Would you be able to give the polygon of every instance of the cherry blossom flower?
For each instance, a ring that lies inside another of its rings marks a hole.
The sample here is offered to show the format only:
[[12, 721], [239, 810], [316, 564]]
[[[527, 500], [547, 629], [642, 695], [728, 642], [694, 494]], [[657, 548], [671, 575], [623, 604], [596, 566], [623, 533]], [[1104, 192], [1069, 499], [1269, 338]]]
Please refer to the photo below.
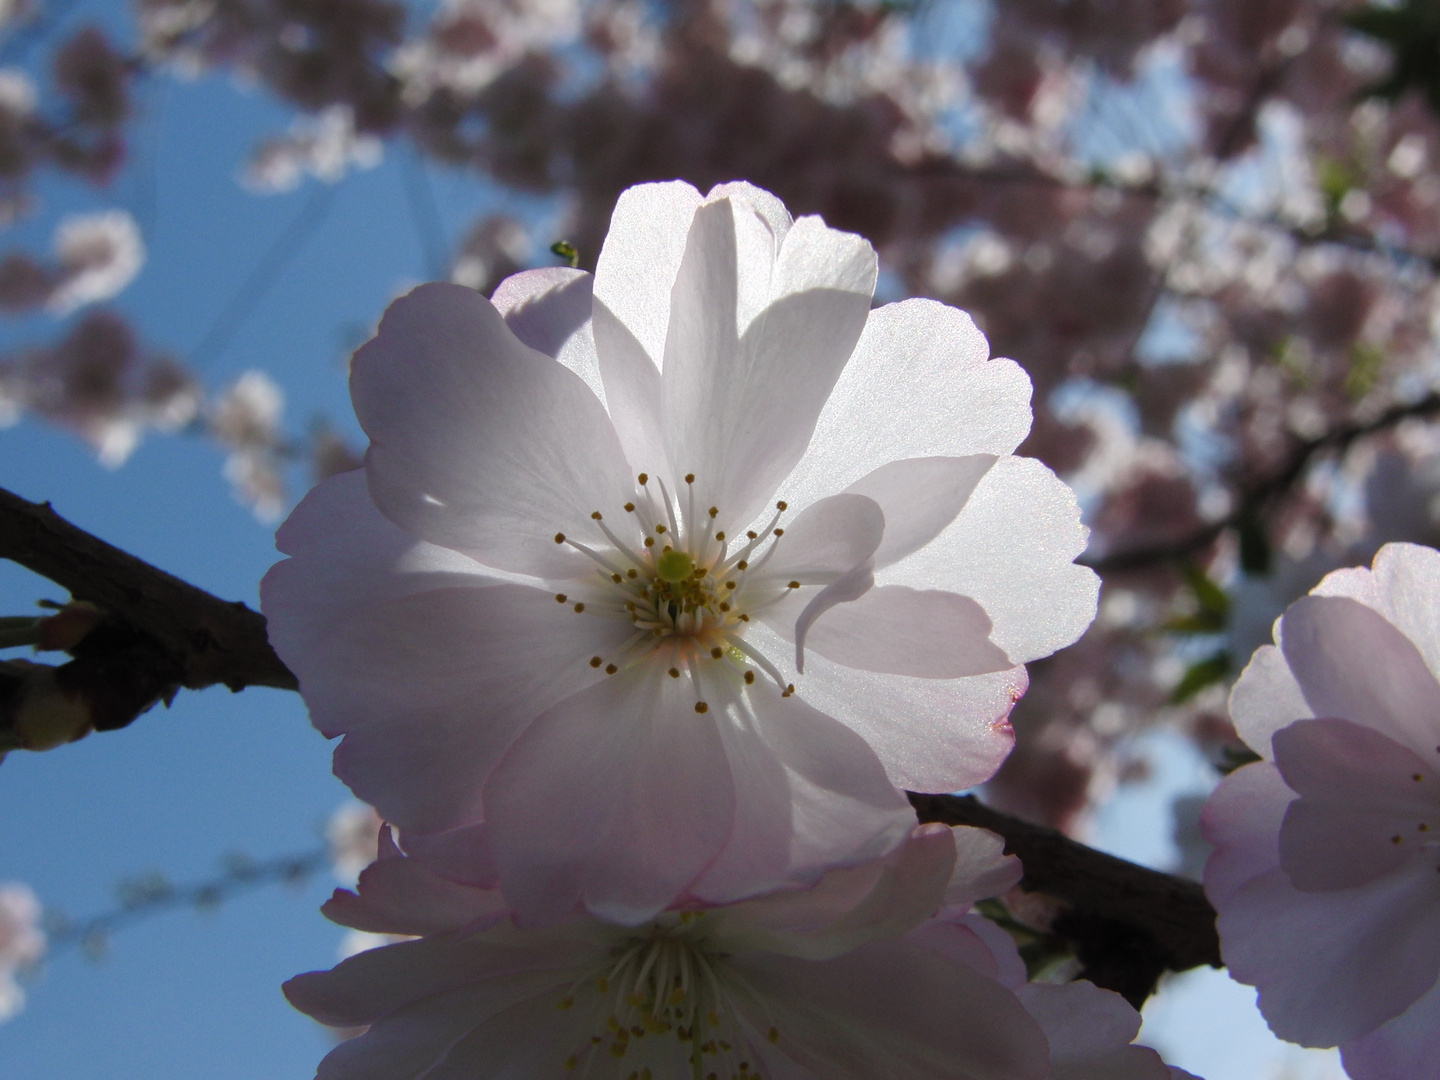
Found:
[[1020, 870], [991, 833], [933, 825], [918, 827], [905, 845], [885, 858], [828, 874], [812, 890], [784, 892], [722, 908], [671, 910], [636, 928], [585, 918], [551, 929], [517, 928], [497, 893], [448, 882], [406, 857], [383, 834], [380, 860], [361, 875], [358, 895], [339, 890], [323, 910], [332, 920], [367, 931], [424, 935], [420, 940], [365, 952], [329, 972], [304, 974], [284, 986], [291, 1003], [329, 1026], [369, 1026], [367, 1033], [330, 1053], [317, 1072], [323, 1080], [416, 1076], [575, 1076], [592, 1078], [709, 1076], [847, 1080], [885, 1076], [1038, 1079], [1047, 1075], [1046, 1037], [1012, 992], [994, 977], [995, 956], [974, 929], [954, 922], [925, 922], [943, 903], [963, 906], [1014, 883]]
[[7, 1020], [23, 1009], [26, 995], [14, 976], [18, 973], [40, 962], [46, 950], [46, 935], [40, 928], [41, 906], [33, 891], [26, 884], [8, 883], [0, 886], [0, 1022]]
[[1040, 463], [1010, 455], [1029, 429], [1028, 379], [1013, 361], [988, 359], [987, 343], [964, 313], [921, 299], [869, 310], [877, 262], [865, 240], [789, 214], [770, 194], [739, 183], [702, 195], [682, 182], [635, 187], [621, 197], [595, 276], [567, 269], [532, 270], [504, 281], [491, 302], [455, 284], [427, 284], [395, 302], [352, 366], [352, 397], [371, 442], [364, 474], [341, 475], [314, 489], [277, 534], [286, 560], [268, 574], [261, 592], [275, 647], [299, 677], [316, 726], [337, 737], [336, 774], [402, 830], [407, 851], [446, 862], [448, 874], [499, 885], [527, 918], [563, 918], [578, 901], [605, 918], [640, 923], [685, 894], [705, 903], [725, 903], [889, 851], [914, 823], [898, 787], [946, 792], [990, 777], [1013, 743], [1006, 717], [1027, 684], [1023, 664], [1073, 641], [1094, 614], [1096, 578], [1071, 562], [1086, 542], [1073, 494]]
[[1237, 731], [1264, 760], [1239, 770], [1221, 784], [1206, 807], [1201, 824], [1216, 849], [1206, 868], [1205, 887], [1219, 914], [1222, 952], [1233, 977], [1260, 988], [1259, 1006], [1277, 1035], [1306, 1046], [1341, 1046], [1346, 1070], [1357, 1080], [1433, 1077], [1440, 1052], [1440, 844], [1440, 747], [1440, 552], [1407, 543], [1382, 547], [1372, 567], [1331, 572], [1310, 594], [1291, 605], [1276, 625], [1276, 645], [1259, 648], [1234, 689], [1231, 706]]
[[138, 226], [130, 214], [120, 209], [91, 214], [71, 215], [61, 220], [54, 241], [61, 268], [56, 286], [47, 303], [55, 313], [65, 314], [87, 304], [110, 299], [124, 290], [140, 271], [145, 260], [145, 249]]

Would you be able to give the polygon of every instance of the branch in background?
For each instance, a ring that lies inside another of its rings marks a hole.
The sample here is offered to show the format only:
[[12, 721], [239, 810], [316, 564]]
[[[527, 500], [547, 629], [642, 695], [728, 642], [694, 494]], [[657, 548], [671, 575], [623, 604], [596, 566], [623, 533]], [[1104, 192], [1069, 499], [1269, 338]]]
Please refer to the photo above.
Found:
[[252, 685], [297, 690], [298, 682], [268, 644], [264, 617], [241, 603], [224, 601], [159, 569], [65, 521], [46, 504], [34, 504], [0, 488], [0, 555], [48, 578], [104, 615], [64, 649], [75, 659], [56, 668], [16, 660], [0, 665], [0, 753], [18, 747], [45, 749], [98, 730], [122, 728], [161, 699], [168, 701], [180, 688], [199, 689], [220, 683], [236, 691]]
[[1245, 489], [1233, 511], [1225, 517], [1176, 542], [1124, 550], [1093, 559], [1077, 560], [1100, 573], [1138, 569], [1191, 557], [1212, 543], [1226, 530], [1245, 527], [1256, 520], [1274, 498], [1286, 492], [1303, 473], [1314, 456], [1325, 450], [1344, 451], [1357, 439], [1388, 429], [1407, 419], [1440, 414], [1440, 394], [1432, 393], [1417, 402], [1392, 407], [1368, 422], [1346, 425], [1317, 438], [1300, 443], [1287, 466], [1279, 472]]
[[1222, 966], [1214, 911], [1198, 883], [1148, 869], [1092, 849], [1054, 830], [1025, 822], [987, 807], [972, 796], [910, 794], [920, 820], [985, 828], [1005, 838], [1005, 852], [1019, 856], [1025, 870], [1020, 888], [1058, 900], [1063, 905], [1047, 930], [1070, 943], [1083, 967], [1080, 976], [1119, 993], [1138, 1009], [1166, 971], [1181, 971], [1203, 965]]

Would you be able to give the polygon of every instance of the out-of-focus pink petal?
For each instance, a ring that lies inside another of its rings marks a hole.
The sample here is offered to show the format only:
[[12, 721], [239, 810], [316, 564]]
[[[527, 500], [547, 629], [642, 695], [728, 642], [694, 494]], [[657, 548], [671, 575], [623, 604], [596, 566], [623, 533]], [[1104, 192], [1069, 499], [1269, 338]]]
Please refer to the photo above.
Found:
[[780, 491], [799, 505], [848, 487], [876, 469], [896, 460], [921, 457], [1011, 453], [1030, 431], [1030, 379], [1014, 361], [989, 358], [989, 345], [966, 313], [931, 300], [913, 299], [872, 310], [853, 354], [820, 415], [810, 447]]
[[[736, 533], [753, 519], [805, 451], [817, 417], [863, 329], [876, 278], [875, 253], [860, 237], [826, 228], [817, 217], [797, 220], [776, 250], [770, 224], [746, 203], [722, 197], [697, 209], [672, 295], [662, 388], [665, 438], [673, 477], [694, 473], [696, 499], [719, 509], [721, 526]], [[764, 245], [776, 251], [773, 260], [765, 259]]]
[[956, 852], [955, 864], [945, 892], [945, 906], [964, 910], [981, 900], [999, 896], [1018, 884], [1024, 872], [1018, 857], [1004, 854], [1004, 839], [984, 828], [956, 827], [952, 831]]
[[871, 943], [831, 960], [803, 964], [764, 953], [736, 956], [734, 966], [758, 992], [768, 1015], [751, 1019], [757, 1029], [775, 1028], [775, 1048], [827, 1080], [870, 1080], [884, 1076], [902, 1076], [909, 1080], [1035, 1080], [1047, 1077], [1049, 1061], [1043, 1032], [1007, 988], [965, 966], [948, 962], [923, 946], [903, 940]]
[[1440, 592], [1440, 550], [1411, 543], [1391, 543], [1385, 545], [1375, 556], [1372, 575], [1374, 602], [1360, 595], [1355, 598], [1377, 609], [1416, 646], [1431, 672], [1440, 672], [1440, 606], [1433, 601]]
[[954, 521], [929, 544], [877, 575], [878, 584], [901, 584], [920, 589], [941, 589], [973, 598], [983, 607], [994, 625], [989, 639], [1017, 664], [1045, 656], [1077, 639], [1095, 617], [1099, 580], [1092, 571], [1072, 561], [1084, 550], [1089, 531], [1081, 524], [1078, 504], [1072, 491], [1041, 463], [1028, 458], [1003, 457], [984, 475]]
[[1400, 869], [1359, 887], [1331, 892], [1299, 892], [1278, 868], [1238, 888], [1218, 913], [1223, 956], [1233, 977], [1259, 988], [1259, 1007], [1277, 1036], [1308, 1046], [1331, 1046], [1361, 1036], [1401, 1012], [1432, 985], [1440, 972], [1440, 924], [1433, 916], [1440, 902], [1440, 878], [1433, 860], [1416, 859]]
[[1280, 832], [1281, 866], [1298, 890], [1323, 891], [1355, 887], [1393, 870], [1422, 850], [1432, 828], [1440, 832], [1440, 774], [1407, 748], [1375, 730], [1343, 720], [1307, 720], [1289, 725], [1274, 735], [1275, 762], [1288, 786], [1303, 797], [1289, 804]]
[[768, 681], [752, 687], [744, 696], [726, 699], [717, 691], [713, 708], [724, 710], [718, 730], [725, 747], [734, 789], [734, 822], [724, 849], [689, 890], [706, 903], [724, 903], [790, 884], [811, 881], [827, 869], [878, 858], [902, 844], [915, 824], [915, 815], [906, 797], [889, 783], [883, 767], [867, 744], [851, 730], [794, 696], [785, 697]]
[[1354, 1080], [1440, 1080], [1440, 983], [1436, 983], [1401, 1014], [1370, 1033], [1342, 1046], [1342, 1062], [1347, 1075]]
[[1064, 985], [1026, 984], [1015, 993], [1044, 1031], [1050, 1047], [1054, 1080], [1169, 1080], [1170, 1071], [1153, 1049], [1129, 1045], [1140, 1030], [1140, 1015], [1118, 994], [1098, 988], [1084, 979]]
[[1435, 755], [1440, 729], [1440, 686], [1414, 645], [1395, 627], [1374, 610], [1348, 598], [1307, 596], [1293, 603], [1282, 619], [1282, 647], [1286, 660], [1315, 715], [1348, 720], [1371, 727], [1423, 755]]
[[1204, 807], [1200, 822], [1202, 834], [1215, 848], [1206, 865], [1204, 873], [1205, 890], [1213, 905], [1220, 909], [1246, 884], [1279, 868], [1280, 856], [1278, 835], [1287, 808], [1295, 796], [1272, 763], [1260, 762], [1243, 767], [1222, 780]]
[[519, 342], [490, 302], [464, 286], [434, 282], [420, 287], [390, 305], [374, 338], [355, 353], [350, 386], [357, 416], [372, 441], [365, 460], [371, 495], [385, 515], [420, 538], [475, 556], [489, 565], [521, 573], [563, 578], [587, 571], [590, 562], [551, 538], [583, 529], [594, 509], [620, 507], [634, 492], [630, 470], [605, 409], [577, 374]]
[[875, 554], [876, 567], [885, 567], [917, 551], [937, 536], [954, 520], [980, 481], [997, 460], [995, 454], [976, 454], [963, 457], [933, 457], [898, 460], [881, 466], [846, 488], [847, 492], [866, 496], [875, 500], [884, 513], [885, 527], [884, 539]]
[[617, 922], [639, 924], [670, 905], [721, 851], [732, 830], [735, 792], [732, 773], [717, 723], [726, 722], [722, 708], [700, 713], [690, 679], [673, 679], [651, 665], [639, 665], [569, 697], [533, 722], [493, 773], [483, 798], [503, 893], [528, 922], [552, 922], [570, 916], [578, 906]]
[[904, 844], [884, 857], [827, 873], [812, 888], [775, 893], [711, 913], [724, 922], [726, 943], [738, 949], [754, 949], [813, 960], [827, 959], [850, 950], [867, 941], [904, 934], [929, 918], [940, 907], [955, 858], [955, 843], [946, 826], [926, 825], [915, 827]]

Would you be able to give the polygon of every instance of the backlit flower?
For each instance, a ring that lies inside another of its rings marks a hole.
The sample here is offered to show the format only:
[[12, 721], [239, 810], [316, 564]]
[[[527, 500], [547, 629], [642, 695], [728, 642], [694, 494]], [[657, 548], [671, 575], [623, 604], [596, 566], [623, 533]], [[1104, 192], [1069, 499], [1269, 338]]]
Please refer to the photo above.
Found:
[[742, 183], [700, 193], [674, 182], [634, 188], [621, 197], [595, 276], [562, 268], [521, 273], [502, 283], [491, 302], [456, 284], [426, 284], [393, 304], [352, 367], [352, 399], [371, 442], [364, 469], [316, 487], [277, 535], [286, 560], [268, 574], [261, 593], [277, 650], [297, 674], [317, 727], [337, 736], [336, 773], [402, 831], [405, 845], [455, 875], [498, 883], [526, 917], [563, 917], [579, 902], [614, 920], [643, 922], [682, 895], [721, 904], [883, 853], [906, 836], [914, 820], [896, 787], [952, 791], [987, 779], [1012, 745], [1007, 713], [1026, 685], [1023, 663], [1073, 641], [1094, 614], [1095, 576], [1071, 562], [1086, 538], [1072, 493], [1039, 463], [1009, 455], [1029, 430], [1029, 381], [1013, 362], [988, 359], [987, 343], [964, 313], [924, 300], [870, 310], [877, 261], [864, 240], [788, 214], [773, 196]]
[[1205, 887], [1218, 912], [1223, 955], [1233, 977], [1260, 988], [1259, 1006], [1277, 1035], [1308, 1046], [1341, 1046], [1346, 1071], [1357, 1080], [1433, 1077], [1440, 1053], [1440, 737], [1440, 552], [1414, 545], [1393, 543], [1381, 549], [1371, 569], [1338, 570], [1286, 611], [1276, 626], [1276, 645], [1259, 649], [1234, 689], [1230, 705], [1238, 732], [1265, 760], [1235, 772], [1214, 792], [1201, 821], [1216, 849], [1206, 868]]
[[28, 886], [18, 883], [0, 884], [0, 1023], [24, 1009], [25, 993], [15, 976], [40, 962], [46, 950], [46, 935], [40, 927], [42, 908], [34, 893]]
[[291, 1002], [326, 1025], [369, 1028], [364, 1035], [332, 1051], [317, 1071], [321, 1080], [398, 1080], [402, 1077], [653, 1078], [701, 1077], [872, 1080], [876, 1077], [1035, 1080], [1049, 1075], [1046, 1036], [1013, 994], [996, 977], [997, 963], [979, 928], [928, 917], [946, 903], [962, 908], [1016, 881], [1020, 869], [988, 832], [922, 825], [902, 847], [884, 859], [828, 874], [811, 890], [784, 892], [723, 908], [670, 910], [637, 927], [616, 926], [588, 917], [551, 929], [516, 928], [496, 892], [457, 885], [432, 874], [382, 838], [382, 858], [361, 876], [358, 895], [340, 891], [324, 910], [336, 922], [373, 932], [424, 934], [420, 940], [367, 951], [327, 972], [302, 975], [285, 985]]

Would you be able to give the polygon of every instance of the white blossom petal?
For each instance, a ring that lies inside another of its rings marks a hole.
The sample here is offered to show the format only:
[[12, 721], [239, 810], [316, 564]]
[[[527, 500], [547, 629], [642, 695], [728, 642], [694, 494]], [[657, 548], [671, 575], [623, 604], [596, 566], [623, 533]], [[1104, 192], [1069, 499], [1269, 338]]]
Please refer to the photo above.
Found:
[[[875, 281], [876, 265], [873, 249], [859, 237], [827, 228], [816, 218], [800, 218], [789, 231], [773, 263], [737, 260], [737, 246], [753, 247], [771, 233], [767, 222], [746, 205], [722, 198], [697, 209], [672, 297], [662, 388], [665, 438], [673, 476], [694, 473], [697, 498], [720, 509], [723, 521], [735, 530], [752, 520], [804, 452], [818, 416], [863, 327]], [[768, 301], [743, 326], [741, 321], [763, 291]]]
[[994, 625], [989, 639], [1017, 664], [1048, 655], [1077, 639], [1095, 617], [1099, 580], [1093, 571], [1072, 562], [1085, 548], [1088, 531], [1082, 524], [1074, 493], [1038, 460], [1005, 456], [986, 473], [952, 524], [927, 546], [879, 574], [878, 584], [900, 584], [922, 589], [942, 589], [973, 598], [983, 607]]
[[870, 497], [882, 508], [885, 521], [885, 538], [874, 556], [877, 568], [895, 563], [923, 547], [941, 533], [957, 516], [982, 478], [997, 460], [997, 455], [977, 454], [964, 457], [934, 457], [899, 460], [880, 467], [849, 486], [846, 492]]
[[436, 282], [419, 288], [389, 306], [376, 337], [355, 353], [351, 383], [356, 412], [372, 443], [365, 459], [371, 494], [384, 514], [418, 537], [467, 553], [502, 569], [557, 578], [583, 572], [591, 564], [551, 538], [584, 527], [592, 511], [625, 503], [633, 489], [628, 466], [604, 408], [578, 375], [516, 340], [490, 302], [462, 286]]
[[1028, 434], [1031, 422], [1029, 377], [1013, 360], [989, 359], [989, 345], [968, 314], [931, 300], [913, 299], [872, 310], [851, 358], [820, 415], [809, 448], [781, 489], [783, 497], [801, 504], [845, 488], [893, 460], [932, 456], [1009, 455]]
[[511, 331], [525, 345], [557, 360], [581, 377], [603, 404], [605, 395], [591, 324], [593, 278], [588, 273], [566, 267], [548, 267], [520, 272], [505, 279], [495, 289], [491, 301]]
[[1238, 733], [1249, 747], [1264, 758], [1269, 759], [1273, 756], [1271, 741], [1274, 733], [1296, 720], [1313, 718], [1313, 713], [1280, 648], [1276, 646], [1261, 646], [1254, 654], [1232, 689], [1229, 702], [1230, 715]]
[[1342, 1063], [1346, 1073], [1353, 1080], [1440, 1080], [1440, 983], [1436, 983], [1402, 1013], [1370, 1033], [1342, 1046]]

